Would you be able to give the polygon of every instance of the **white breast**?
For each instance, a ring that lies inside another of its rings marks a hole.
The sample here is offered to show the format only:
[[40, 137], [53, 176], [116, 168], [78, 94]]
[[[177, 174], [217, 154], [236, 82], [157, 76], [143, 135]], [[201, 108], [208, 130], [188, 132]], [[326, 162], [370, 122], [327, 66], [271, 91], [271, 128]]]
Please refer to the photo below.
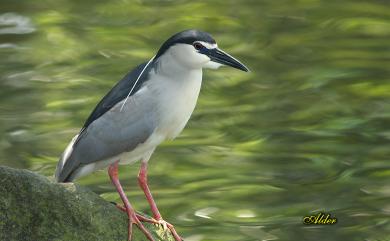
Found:
[[156, 129], [156, 134], [163, 135], [167, 139], [173, 139], [182, 131], [195, 108], [201, 86], [202, 78], [202, 69], [195, 69], [193, 70], [175, 74], [171, 73], [166, 75], [151, 73], [151, 77], [146, 86], [157, 103], [157, 110], [159, 114], [159, 118], [158, 125]]

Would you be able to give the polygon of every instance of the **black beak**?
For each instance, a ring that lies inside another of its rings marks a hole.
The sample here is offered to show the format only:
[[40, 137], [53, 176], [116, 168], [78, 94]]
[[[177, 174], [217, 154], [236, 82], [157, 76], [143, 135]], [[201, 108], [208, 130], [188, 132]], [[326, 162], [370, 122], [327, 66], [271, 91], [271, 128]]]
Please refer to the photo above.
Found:
[[236, 59], [230, 55], [223, 51], [217, 48], [213, 48], [215, 49], [207, 49], [204, 54], [206, 54], [211, 60], [211, 61], [219, 63], [225, 65], [230, 66], [234, 68], [239, 69], [243, 71], [248, 72], [249, 70], [246, 66]]

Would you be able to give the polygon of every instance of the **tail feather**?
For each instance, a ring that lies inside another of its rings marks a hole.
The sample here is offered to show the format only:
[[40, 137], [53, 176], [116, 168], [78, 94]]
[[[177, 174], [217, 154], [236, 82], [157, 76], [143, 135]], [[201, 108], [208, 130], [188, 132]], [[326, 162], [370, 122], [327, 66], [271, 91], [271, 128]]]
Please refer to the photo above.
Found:
[[64, 168], [67, 163], [66, 167], [72, 166], [72, 155], [74, 147], [74, 143], [77, 139], [79, 135], [76, 135], [68, 145], [65, 150], [62, 154], [57, 165], [55, 173], [55, 178], [57, 182], [70, 182], [69, 178], [72, 171], [71, 168]]

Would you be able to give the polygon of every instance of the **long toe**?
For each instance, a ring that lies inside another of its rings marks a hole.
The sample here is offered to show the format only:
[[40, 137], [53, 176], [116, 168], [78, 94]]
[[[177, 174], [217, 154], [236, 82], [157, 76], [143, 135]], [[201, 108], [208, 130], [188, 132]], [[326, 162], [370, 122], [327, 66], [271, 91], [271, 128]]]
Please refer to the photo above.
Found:
[[[151, 223], [158, 224], [158, 221], [143, 216], [139, 214], [135, 214], [135, 217], [133, 217], [129, 218], [128, 236], [128, 240], [131, 241], [132, 231], [132, 225], [135, 224], [136, 224], [149, 240], [154, 240], [152, 236], [148, 230], [142, 225], [141, 221], [143, 222], [147, 222]], [[126, 208], [118, 204], [114, 203], [118, 209], [124, 212], [127, 212]]]
[[139, 214], [136, 214], [136, 217], [142, 222], [146, 222], [161, 226], [166, 232], [170, 232], [176, 241], [183, 241], [183, 240], [178, 234], [175, 229], [173, 225], [169, 223], [162, 219], [158, 220], [157, 220], [153, 218], [148, 218], [143, 216]]
[[148, 239], [148, 240], [153, 241], [154, 241], [154, 239], [150, 232], [148, 231], [140, 221], [135, 214], [130, 216], [132, 217], [129, 220], [129, 224], [130, 222], [132, 227], [132, 224], [136, 224], [137, 226], [144, 234]]
[[132, 224], [133, 224], [131, 220], [129, 220], [128, 225], [128, 241], [131, 241], [132, 239]]
[[169, 228], [169, 230], [176, 241], [181, 241], [183, 240], [177, 233], [173, 225], [169, 223], [164, 220], [163, 221], [162, 219], [157, 221], [159, 225], [160, 225], [165, 229], [163, 230], [168, 230]]
[[126, 213], [127, 213], [127, 211], [125, 207], [119, 204], [113, 203], [118, 209]]

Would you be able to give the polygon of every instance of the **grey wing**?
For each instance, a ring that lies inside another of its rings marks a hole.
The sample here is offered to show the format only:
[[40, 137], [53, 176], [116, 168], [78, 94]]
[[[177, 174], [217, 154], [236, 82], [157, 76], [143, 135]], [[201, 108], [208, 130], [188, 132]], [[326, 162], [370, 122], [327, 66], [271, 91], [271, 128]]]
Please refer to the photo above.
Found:
[[76, 135], [77, 142], [71, 143], [72, 147], [67, 148], [68, 154], [64, 153], [57, 168], [56, 178], [60, 182], [72, 181], [72, 175], [78, 168], [94, 162], [101, 161], [120, 154], [124, 152], [128, 152], [133, 150], [140, 144], [145, 142], [152, 134], [156, 127], [156, 118], [154, 109], [155, 107], [152, 100], [144, 101], [147, 99], [146, 96], [135, 94], [129, 98], [122, 111], [120, 111], [123, 101], [116, 104], [112, 109], [108, 111], [98, 119], [91, 123], [78, 137]]
[[[149, 71], [154, 64], [143, 63], [130, 72], [116, 84], [98, 104], [88, 118], [79, 134], [75, 136], [63, 153], [58, 163], [55, 175], [56, 179], [61, 182], [66, 181], [70, 178], [72, 173], [80, 166], [100, 160], [126, 149], [130, 150], [140, 143], [144, 142], [151, 133], [153, 126], [152, 119], [145, 118], [143, 115], [147, 114], [148, 107], [145, 107], [145, 112], [137, 114], [135, 109], [129, 108], [127, 112], [111, 115], [130, 92], [129, 100], [141, 97], [135, 97], [142, 85], [146, 82]], [[124, 118], [122, 118], [124, 113], [132, 115], [128, 119], [128, 123], [124, 123]], [[112, 127], [112, 122], [119, 121], [118, 125]], [[128, 134], [126, 137], [131, 139], [121, 138], [124, 133]], [[127, 103], [125, 105], [131, 107], [131, 104]], [[121, 139], [121, 143], [114, 142]]]
[[97, 105], [90, 115], [87, 119], [83, 127], [84, 128], [88, 127], [91, 123], [103, 115], [113, 107], [119, 102], [123, 100], [129, 93], [132, 95], [136, 93], [141, 87], [147, 79], [147, 74], [152, 67], [153, 69], [153, 64], [146, 65], [148, 63], [143, 63], [135, 68], [121, 79], [102, 99]]

